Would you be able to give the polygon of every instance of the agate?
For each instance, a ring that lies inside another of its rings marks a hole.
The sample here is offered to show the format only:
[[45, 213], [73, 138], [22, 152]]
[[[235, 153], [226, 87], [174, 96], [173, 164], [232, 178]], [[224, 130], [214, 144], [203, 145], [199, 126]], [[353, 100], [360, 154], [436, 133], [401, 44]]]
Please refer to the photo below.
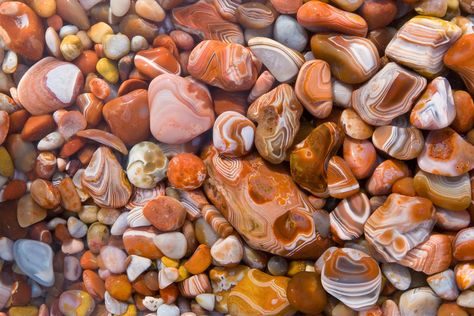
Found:
[[286, 153], [292, 144], [299, 129], [300, 122], [300, 118], [304, 109], [299, 102], [293, 89], [289, 84], [282, 84], [260, 97], [249, 106], [247, 114], [248, 118], [257, 123], [255, 138], [255, 145], [260, 155], [269, 162], [276, 164], [281, 163], [286, 157]]
[[364, 230], [366, 239], [371, 247], [375, 250], [377, 254], [387, 262], [398, 262], [403, 258], [414, 248], [428, 239], [431, 231], [435, 224], [435, 210], [431, 201], [425, 198], [405, 196], [395, 193], [389, 195], [386, 201], [378, 208], [372, 214], [366, 222]]
[[60, 61], [52, 57], [46, 57], [36, 63], [24, 74], [19, 83], [17, 88], [19, 100], [25, 109], [33, 115], [38, 115], [50, 113], [56, 110], [67, 107], [73, 104], [83, 87], [84, 79], [82, 73], [78, 67], [71, 63]]
[[93, 199], [96, 204], [102, 207], [115, 208], [119, 208], [125, 206], [128, 202], [132, 194], [132, 188], [120, 164], [111, 151], [111, 150], [106, 147], [99, 147], [94, 153], [87, 167], [82, 175], [82, 184], [83, 188]]
[[214, 124], [213, 131], [213, 143], [220, 154], [231, 157], [239, 157], [249, 153], [253, 146], [255, 133], [255, 126], [248, 118], [234, 111], [227, 111], [218, 116]]
[[204, 185], [205, 194], [221, 213], [252, 248], [291, 258], [317, 258], [329, 246], [329, 240], [321, 236], [318, 227], [312, 216], [314, 209], [303, 192], [299, 190], [290, 177], [280, 166], [270, 166], [261, 158], [253, 153], [242, 158], [227, 158], [219, 155], [217, 150], [211, 146], [204, 151], [202, 156], [207, 167], [209, 176]]
[[187, 68], [188, 72], [194, 77], [210, 85], [218, 87], [228, 91], [240, 91], [249, 90], [254, 84], [257, 79], [260, 63], [248, 48], [235, 43], [225, 43], [214, 40], [208, 40], [200, 43], [195, 47], [189, 56]]

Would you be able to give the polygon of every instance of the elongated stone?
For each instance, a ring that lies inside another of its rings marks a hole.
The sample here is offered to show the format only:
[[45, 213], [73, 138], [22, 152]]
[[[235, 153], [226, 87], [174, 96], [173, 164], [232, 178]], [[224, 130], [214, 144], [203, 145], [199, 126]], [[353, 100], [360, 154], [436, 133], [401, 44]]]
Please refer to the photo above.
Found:
[[450, 84], [446, 78], [442, 77], [438, 77], [429, 83], [425, 91], [412, 110], [410, 116], [410, 122], [416, 127], [421, 129], [434, 130], [445, 128], [453, 122], [456, 116], [456, 110]]
[[125, 206], [131, 197], [132, 191], [131, 186], [121, 166], [111, 151], [111, 150], [106, 147], [99, 147], [94, 153], [88, 166], [82, 175], [82, 186], [91, 196], [96, 204], [102, 207], [117, 208]]
[[462, 32], [456, 24], [434, 17], [418, 16], [411, 19], [400, 28], [388, 45], [385, 52], [388, 57], [400, 64], [408, 67], [416, 71], [425, 76], [432, 78], [440, 74], [444, 70], [443, 57], [453, 43], [461, 36]]
[[344, 135], [338, 126], [333, 123], [324, 123], [315, 128], [302, 142], [297, 145], [290, 155], [290, 167], [292, 178], [302, 187], [318, 197], [327, 197], [329, 192], [327, 186], [327, 170], [329, 161], [333, 155], [335, 155], [342, 143]]
[[268, 161], [275, 164], [280, 163], [286, 158], [286, 153], [292, 144], [299, 129], [300, 122], [300, 118], [304, 109], [299, 102], [293, 89], [289, 84], [282, 84], [269, 92], [263, 95], [253, 102], [248, 109], [247, 116], [257, 124], [255, 136], [255, 146], [262, 157]]
[[325, 118], [329, 116], [332, 110], [333, 104], [333, 97], [330, 67], [328, 63], [322, 60], [314, 60], [304, 63], [300, 70], [295, 85], [295, 93], [299, 100], [303, 105], [305, 109], [309, 111], [312, 115], [318, 118]]
[[335, 7], [321, 1], [310, 1], [301, 6], [298, 10], [297, 17], [299, 24], [314, 32], [333, 32], [364, 37], [366, 36], [368, 28], [366, 21], [359, 15], [341, 10]]
[[426, 79], [414, 73], [399, 66], [391, 61], [366, 83], [352, 93], [352, 107], [356, 110], [363, 120], [372, 125], [378, 126], [387, 125], [395, 118], [408, 112], [416, 99], [422, 92], [426, 86]]
[[304, 193], [299, 190], [290, 177], [279, 166], [269, 167], [262, 158], [251, 154], [241, 158], [227, 158], [219, 155], [215, 147], [208, 147], [203, 154], [203, 158], [208, 170], [209, 178], [205, 181], [204, 189], [209, 199], [240, 234], [252, 248], [287, 257], [298, 258], [316, 258], [328, 247], [328, 240], [322, 237], [319, 232], [320, 226], [313, 219], [311, 215], [313, 209]]
[[244, 39], [242, 31], [238, 25], [230, 22], [222, 18], [213, 4], [205, 2], [199, 2], [191, 5], [174, 8], [171, 13], [172, 19], [176, 27], [191, 34], [198, 36], [203, 40], [217, 40], [230, 43], [244, 44]]
[[370, 206], [368, 197], [363, 193], [357, 193], [341, 201], [333, 211], [329, 214], [331, 233], [335, 235], [342, 240], [353, 240], [361, 236], [364, 230], [364, 225], [370, 215]]
[[449, 48], [444, 56], [444, 64], [449, 68], [457, 72], [461, 77], [470, 93], [474, 93], [474, 49], [473, 51], [474, 43], [474, 34], [465, 34]]

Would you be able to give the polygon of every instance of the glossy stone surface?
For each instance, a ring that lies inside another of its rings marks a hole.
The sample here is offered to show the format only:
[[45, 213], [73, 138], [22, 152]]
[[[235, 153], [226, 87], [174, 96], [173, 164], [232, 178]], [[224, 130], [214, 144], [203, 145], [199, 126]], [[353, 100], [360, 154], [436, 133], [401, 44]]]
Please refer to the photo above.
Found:
[[363, 120], [372, 125], [378, 126], [387, 125], [396, 117], [406, 113], [410, 110], [415, 100], [422, 92], [426, 86], [426, 79], [411, 71], [405, 69], [392, 62], [386, 65], [366, 83], [352, 93], [352, 105], [355, 111], [360, 115]]
[[374, 170], [366, 185], [368, 192], [372, 195], [380, 195], [389, 194], [395, 182], [403, 178], [412, 175], [407, 165], [403, 162], [392, 159], [388, 159], [379, 164]]
[[149, 125], [150, 115], [148, 105], [147, 91], [142, 89], [138, 89], [127, 94], [111, 100], [105, 104], [102, 110], [103, 115], [113, 134], [120, 138], [123, 142], [129, 146], [148, 139], [150, 132]]
[[118, 208], [126, 205], [131, 196], [132, 192], [131, 186], [121, 166], [111, 151], [111, 150], [105, 147], [99, 147], [94, 153], [88, 166], [82, 175], [82, 186], [91, 196], [96, 204], [102, 207]]
[[413, 126], [421, 129], [434, 130], [445, 128], [453, 122], [456, 115], [456, 111], [453, 96], [449, 82], [445, 77], [438, 77], [429, 83], [425, 91], [413, 108], [410, 115], [410, 121]]
[[351, 196], [358, 192], [359, 192], [359, 184], [357, 180], [354, 176], [350, 168], [343, 158], [337, 156], [333, 156], [329, 161], [327, 169], [327, 175], [328, 191], [330, 196], [341, 199]]
[[20, 239], [15, 242], [13, 246], [13, 253], [16, 263], [24, 273], [35, 281], [44, 286], [49, 287], [54, 284], [55, 278], [52, 265], [53, 263], [53, 252], [50, 246], [45, 243], [37, 241], [24, 239]]
[[359, 15], [341, 10], [324, 2], [318, 1], [310, 1], [301, 6], [298, 10], [297, 15], [298, 22], [303, 26], [313, 32], [333, 32], [364, 37], [366, 36], [368, 27], [366, 21]]
[[272, 39], [264, 37], [254, 37], [248, 41], [248, 45], [253, 54], [260, 60], [275, 78], [281, 83], [293, 81], [298, 74], [299, 70], [305, 62], [302, 54]]
[[342, 240], [353, 240], [361, 236], [364, 231], [364, 225], [369, 217], [370, 215], [370, 207], [369, 200], [366, 194], [362, 193], [358, 193], [342, 200], [333, 211], [329, 214], [331, 233]]
[[294, 148], [290, 155], [290, 168], [292, 177], [296, 183], [316, 196], [321, 197], [327, 197], [329, 193], [327, 186], [327, 170], [329, 161], [336, 153], [342, 144], [343, 138], [343, 134], [339, 127], [333, 123], [324, 123], [315, 128], [305, 139]]
[[46, 114], [65, 107], [69, 106], [74, 103], [83, 86], [83, 76], [79, 68], [73, 64], [57, 60], [51, 57], [46, 57], [29, 68], [20, 81], [18, 85], [18, 98], [25, 109], [33, 115], [37, 115]]
[[162, 74], [166, 73], [170, 73], [178, 75], [181, 73], [181, 67], [177, 59], [173, 55], [171, 51], [165, 47], [158, 47], [145, 50], [142, 50], [137, 53], [134, 58], [134, 64], [137, 70], [142, 74], [152, 79]]
[[372, 142], [376, 148], [394, 158], [401, 160], [410, 160], [418, 157], [424, 148], [424, 139], [421, 131], [413, 127], [381, 126], [376, 128], [372, 136]]
[[328, 240], [324, 239], [318, 231], [318, 227], [311, 216], [312, 208], [303, 192], [298, 189], [289, 176], [279, 167], [269, 167], [261, 158], [251, 154], [242, 159], [221, 157], [215, 148], [209, 146], [203, 154], [204, 161], [208, 169], [209, 177], [206, 181], [204, 187], [207, 196], [251, 247], [287, 257], [300, 258], [317, 258], [328, 245]]
[[423, 150], [418, 158], [418, 165], [423, 171], [438, 175], [454, 177], [463, 175], [474, 168], [474, 146], [467, 142], [458, 134], [450, 128], [433, 131], [428, 134]]
[[474, 34], [465, 34], [458, 39], [449, 49], [444, 56], [444, 64], [449, 68], [455, 71], [460, 75], [464, 82], [469, 92], [474, 93], [474, 60], [473, 56]]
[[416, 71], [425, 76], [432, 78], [440, 74], [444, 70], [443, 57], [450, 47], [461, 35], [461, 29], [453, 23], [434, 17], [417, 16], [411, 19], [402, 26], [397, 32], [389, 44], [386, 49], [386, 55], [391, 59], [402, 65], [406, 66]]
[[286, 294], [286, 290], [290, 279], [286, 277], [275, 276], [271, 276], [265, 273], [255, 269], [249, 269], [243, 279], [231, 290], [228, 299], [228, 309], [230, 314], [237, 315], [254, 315], [261, 313], [267, 315], [286, 315], [294, 313], [294, 309], [290, 305]]
[[146, 219], [155, 227], [161, 231], [167, 232], [168, 231], [173, 231], [179, 229], [184, 223], [186, 216], [186, 211], [183, 205], [178, 201], [170, 197], [164, 196], [160, 196], [155, 199], [148, 202], [143, 209], [143, 214]]
[[257, 78], [260, 65], [249, 49], [241, 45], [233, 43], [225, 43], [214, 40], [208, 40], [200, 43], [194, 48], [189, 57], [187, 69], [192, 76], [206, 83], [223, 89], [227, 91], [238, 91], [249, 90], [254, 84]]
[[156, 78], [150, 83], [148, 99], [150, 111], [150, 129], [153, 136], [159, 141], [169, 144], [181, 144], [189, 141], [211, 128], [214, 122], [214, 115], [210, 93], [205, 86], [190, 78], [184, 78], [171, 74], [165, 74]]
[[234, 111], [226, 111], [219, 115], [214, 124], [213, 131], [213, 144], [221, 154], [231, 157], [239, 157], [249, 153], [254, 143], [255, 131], [255, 125], [246, 117]]
[[458, 233], [457, 233], [453, 241], [453, 255], [456, 260], [465, 261], [469, 260], [473, 260], [474, 258], [472, 250], [474, 246], [474, 229], [471, 227], [460, 230]]
[[314, 116], [318, 118], [324, 118], [328, 117], [332, 110], [333, 104], [333, 97], [331, 75], [329, 64], [322, 60], [313, 60], [305, 63], [300, 70], [295, 85], [295, 91], [296, 95], [306, 110], [307, 110]]
[[198, 36], [203, 40], [217, 40], [230, 43], [244, 44], [244, 37], [241, 29], [238, 25], [223, 19], [215, 7], [212, 3], [200, 2], [191, 5], [174, 8], [171, 13], [172, 19], [176, 27], [182, 30]]
[[316, 34], [311, 39], [311, 47], [314, 57], [325, 61], [331, 66], [331, 74], [339, 80], [345, 83], [352, 84], [358, 84], [366, 81], [376, 73], [380, 66], [380, 58], [376, 46], [369, 40], [361, 37], [340, 35], [332, 35]]
[[363, 310], [375, 304], [379, 296], [382, 285], [382, 278], [380, 268], [375, 260], [365, 253], [359, 250], [347, 248], [339, 248], [334, 251], [325, 262], [321, 274], [322, 285], [327, 292], [338, 299], [353, 310]]
[[286, 152], [293, 143], [299, 128], [299, 121], [303, 111], [303, 108], [299, 102], [293, 89], [289, 84], [281, 84], [274, 89], [260, 97], [249, 106], [247, 114], [248, 118], [257, 123], [255, 138], [255, 146], [261, 156], [268, 161], [275, 164], [280, 163], [286, 158]]
[[471, 204], [471, 186], [468, 174], [455, 177], [447, 177], [438, 175], [434, 175], [420, 170], [414, 177], [414, 185], [417, 195], [428, 198], [437, 206], [456, 211], [464, 210]]
[[435, 223], [435, 210], [431, 201], [425, 198], [417, 197], [409, 197], [394, 193], [389, 196], [383, 205], [376, 209], [366, 222], [364, 230], [366, 239], [373, 248], [382, 258], [388, 262], [397, 262], [406, 256], [409, 251], [428, 239], [430, 233]]
[[167, 174], [168, 179], [173, 187], [184, 190], [193, 190], [199, 188], [203, 183], [206, 178], [207, 174], [206, 167], [201, 159], [197, 156], [193, 154], [189, 153], [180, 153], [171, 159], [168, 167]]
[[287, 291], [287, 297], [291, 306], [292, 306], [299, 311], [310, 314], [316, 314], [322, 312], [327, 303], [327, 297], [322, 287], [320, 276], [315, 272], [306, 272], [302, 271], [293, 276], [288, 284]]
[[0, 6], [0, 37], [9, 49], [30, 60], [37, 61], [42, 57], [45, 42], [44, 39], [44, 31], [41, 20], [37, 15], [30, 7], [23, 3], [15, 1], [11, 1], [7, 2], [3, 2]]
[[95, 303], [93, 299], [87, 292], [80, 290], [71, 290], [63, 292], [60, 296], [58, 304], [59, 309], [65, 316], [69, 316], [80, 315], [88, 316], [92, 314], [95, 308]]
[[235, 16], [238, 22], [245, 28], [261, 29], [272, 25], [275, 19], [275, 15], [272, 9], [265, 5], [261, 3], [255, 2], [248, 2], [238, 6], [236, 11]]

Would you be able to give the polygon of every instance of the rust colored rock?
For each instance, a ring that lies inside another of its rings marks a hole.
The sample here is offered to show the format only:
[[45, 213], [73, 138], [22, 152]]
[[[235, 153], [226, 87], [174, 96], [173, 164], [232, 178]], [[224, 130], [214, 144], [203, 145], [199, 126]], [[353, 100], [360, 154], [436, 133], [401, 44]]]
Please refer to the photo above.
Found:
[[150, 135], [150, 115], [148, 105], [148, 94], [146, 90], [142, 89], [138, 89], [122, 96], [116, 98], [106, 103], [102, 110], [104, 118], [108, 124], [113, 134], [120, 138], [124, 143], [130, 146], [148, 139]]
[[0, 35], [7, 47], [11, 50], [28, 59], [36, 61], [42, 57], [45, 42], [44, 41], [44, 30], [40, 19], [33, 10], [24, 3], [14, 1], [2, 2], [3, 2], [0, 6]]
[[52, 115], [40, 115], [38, 116], [33, 116], [27, 119], [23, 128], [21, 134], [22, 139], [26, 141], [36, 141], [40, 140], [44, 137], [55, 130], [55, 124]]
[[182, 204], [177, 200], [171, 197], [165, 196], [160, 196], [155, 199], [148, 202], [143, 209], [143, 214], [146, 219], [155, 227], [159, 230], [167, 232], [176, 230], [183, 226], [184, 222], [186, 218], [186, 210]]
[[200, 158], [193, 154], [189, 153], [182, 153], [177, 155], [170, 160], [167, 172], [167, 177], [173, 187], [180, 189], [187, 190], [191, 190], [199, 188], [203, 183], [206, 178], [207, 173], [206, 168], [203, 162]]

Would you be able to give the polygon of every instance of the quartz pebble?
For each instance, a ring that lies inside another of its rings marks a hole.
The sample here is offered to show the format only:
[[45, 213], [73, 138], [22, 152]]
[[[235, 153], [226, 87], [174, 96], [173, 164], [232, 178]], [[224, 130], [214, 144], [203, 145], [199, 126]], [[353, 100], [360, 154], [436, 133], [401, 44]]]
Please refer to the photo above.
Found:
[[20, 239], [15, 242], [13, 246], [13, 253], [15, 260], [21, 271], [40, 284], [44, 286], [49, 287], [54, 284], [55, 278], [52, 265], [53, 261], [53, 252], [50, 246], [45, 243], [37, 241], [24, 239]]

